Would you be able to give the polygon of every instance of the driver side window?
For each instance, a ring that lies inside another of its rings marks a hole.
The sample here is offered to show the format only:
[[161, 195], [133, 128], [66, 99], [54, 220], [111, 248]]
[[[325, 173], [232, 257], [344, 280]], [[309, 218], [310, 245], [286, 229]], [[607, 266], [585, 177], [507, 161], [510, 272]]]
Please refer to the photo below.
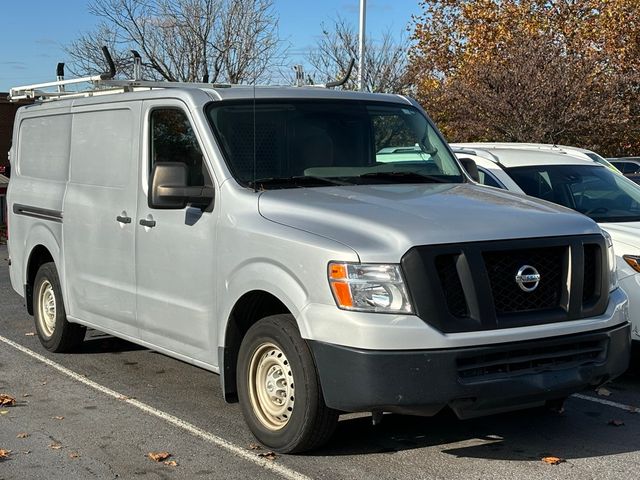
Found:
[[161, 108], [152, 110], [150, 120], [151, 129], [150, 147], [151, 156], [149, 164], [150, 171], [157, 162], [183, 162], [189, 167], [189, 186], [203, 186], [212, 184], [210, 177], [205, 164], [203, 154], [189, 120], [183, 111], [177, 108]]

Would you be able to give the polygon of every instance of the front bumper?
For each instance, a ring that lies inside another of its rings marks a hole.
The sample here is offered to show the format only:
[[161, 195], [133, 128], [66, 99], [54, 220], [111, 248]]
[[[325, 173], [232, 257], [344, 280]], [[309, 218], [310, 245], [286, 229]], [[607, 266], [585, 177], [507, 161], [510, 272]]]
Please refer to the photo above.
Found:
[[326, 404], [335, 409], [348, 412], [367, 411], [382, 411], [431, 416], [448, 405], [461, 418], [465, 418], [496, 413], [543, 404], [547, 400], [562, 398], [590, 386], [597, 386], [623, 373], [628, 368], [630, 351], [630, 327], [628, 322], [615, 327], [596, 331], [543, 339], [483, 346], [435, 350], [376, 351], [340, 346], [309, 340], [319, 373]]

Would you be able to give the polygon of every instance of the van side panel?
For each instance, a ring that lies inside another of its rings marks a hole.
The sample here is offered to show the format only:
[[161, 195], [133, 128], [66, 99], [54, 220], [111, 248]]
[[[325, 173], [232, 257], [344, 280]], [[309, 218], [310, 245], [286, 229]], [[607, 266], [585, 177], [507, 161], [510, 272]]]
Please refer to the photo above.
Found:
[[8, 191], [8, 207], [10, 231], [9, 238], [9, 249], [13, 263], [10, 270], [12, 286], [19, 294], [24, 295], [24, 286], [27, 280], [27, 265], [32, 248], [40, 244], [46, 246], [50, 252], [58, 269], [60, 279], [64, 288], [64, 268], [58, 254], [62, 241], [62, 210], [69, 163], [71, 117], [68, 113], [68, 108], [49, 109], [43, 114], [22, 107], [17, 115], [13, 149], [15, 155], [12, 175]]
[[136, 295], [134, 246], [136, 227], [136, 201], [138, 170], [138, 127], [139, 103], [74, 108], [71, 150], [70, 177], [64, 204], [64, 216], [63, 233], [67, 282], [68, 314], [77, 320], [127, 336], [136, 337], [138, 333], [136, 322]]

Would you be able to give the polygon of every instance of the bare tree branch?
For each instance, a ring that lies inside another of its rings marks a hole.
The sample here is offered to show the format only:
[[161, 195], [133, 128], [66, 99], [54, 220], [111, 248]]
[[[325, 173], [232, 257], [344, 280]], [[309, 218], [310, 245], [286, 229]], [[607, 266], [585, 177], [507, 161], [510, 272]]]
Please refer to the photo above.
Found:
[[84, 34], [67, 46], [66, 50], [71, 59], [70, 71], [77, 74], [95, 73], [104, 70], [99, 46], [108, 45], [118, 69], [125, 76], [131, 76], [133, 59], [128, 50], [137, 49], [143, 57], [143, 73], [146, 78], [173, 81], [201, 81], [206, 77], [212, 82], [241, 83], [268, 80], [272, 69], [286, 61], [286, 49], [278, 36], [278, 22], [273, 6], [273, 0], [93, 0], [89, 9], [101, 22], [96, 30]]
[[[397, 41], [391, 31], [385, 31], [379, 41], [374, 41], [370, 38], [367, 39], [365, 54], [365, 89], [371, 92], [404, 92], [409, 86], [407, 71], [407, 53], [410, 45], [404, 36]], [[358, 43], [358, 33], [355, 28], [343, 18], [338, 15], [329, 26], [322, 24], [323, 31], [315, 49], [308, 56], [308, 62], [315, 69], [314, 81], [320, 83], [336, 79], [343, 76], [346, 72], [351, 59], [356, 60], [356, 66], [359, 58]], [[350, 89], [357, 89], [358, 71], [355, 67], [352, 76], [343, 88]]]

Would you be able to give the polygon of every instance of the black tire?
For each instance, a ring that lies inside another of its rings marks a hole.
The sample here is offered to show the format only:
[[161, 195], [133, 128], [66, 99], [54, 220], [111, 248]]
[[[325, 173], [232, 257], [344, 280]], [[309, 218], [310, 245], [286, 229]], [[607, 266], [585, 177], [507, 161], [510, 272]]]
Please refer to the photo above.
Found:
[[[327, 442], [333, 433], [338, 422], [338, 412], [327, 407], [324, 400], [315, 364], [310, 350], [307, 344], [301, 337], [293, 317], [287, 313], [264, 318], [251, 327], [243, 339], [239, 353], [237, 373], [237, 383], [239, 400], [245, 420], [254, 436], [265, 446], [280, 453], [298, 453], [316, 448]], [[273, 363], [267, 372], [275, 371], [275, 377], [281, 372], [286, 384], [282, 385], [276, 382], [277, 387], [275, 392], [269, 390], [269, 374], [265, 375], [265, 382], [259, 382], [260, 375], [251, 373], [265, 371], [270, 362]], [[267, 408], [279, 409], [277, 393], [283, 394], [282, 398], [286, 403], [281, 408], [287, 407], [281, 415], [271, 415], [260, 406], [268, 404]], [[261, 392], [266, 397], [271, 396], [272, 401], [259, 402], [257, 388], [250, 385], [266, 385]], [[284, 355], [279, 358], [278, 352]]]
[[64, 305], [57, 271], [54, 263], [50, 262], [42, 265], [36, 274], [33, 291], [33, 302], [35, 326], [40, 341], [45, 348], [52, 352], [69, 352], [77, 349], [84, 339], [86, 330], [84, 326], [68, 322]]

